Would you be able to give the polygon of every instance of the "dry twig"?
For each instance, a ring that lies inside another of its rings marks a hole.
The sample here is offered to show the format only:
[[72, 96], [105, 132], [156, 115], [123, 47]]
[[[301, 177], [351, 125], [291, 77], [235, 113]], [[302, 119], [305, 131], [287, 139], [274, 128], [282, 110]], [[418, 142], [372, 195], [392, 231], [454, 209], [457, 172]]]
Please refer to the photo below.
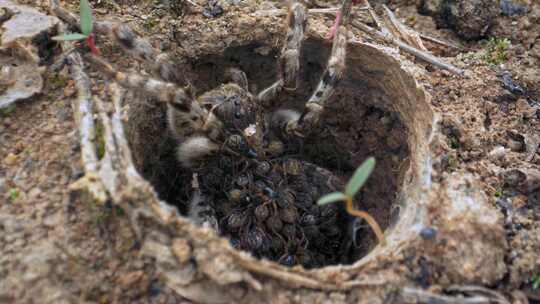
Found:
[[447, 291], [452, 292], [458, 292], [466, 294], [473, 296], [473, 295], [477, 295], [484, 296], [490, 298], [492, 303], [505, 304], [510, 304], [510, 302], [501, 294], [497, 291], [480, 286], [468, 285], [453, 285], [446, 289]]
[[475, 296], [467, 298], [460, 296], [450, 296], [435, 294], [424, 290], [413, 288], [405, 287], [401, 292], [401, 296], [404, 303], [438, 304], [487, 304], [491, 303], [489, 298], [481, 296]]
[[366, 33], [382, 40], [388, 43], [393, 44], [400, 48], [402, 50], [413, 55], [418, 58], [427, 62], [435, 66], [449, 71], [457, 75], [462, 76], [466, 75], [464, 71], [450, 64], [444, 62], [435, 56], [424, 51], [419, 50], [389, 35], [386, 35], [382, 32], [368, 26], [358, 21], [354, 20], [352, 22], [353, 26]]
[[451, 48], [458, 49], [456, 50], [461, 50], [462, 48], [458, 46], [452, 44], [448, 42], [430, 36], [425, 34], [419, 33], [420, 37], [425, 40], [444, 46]]
[[405, 303], [426, 303], [449, 304], [487, 304], [491, 303], [506, 304], [510, 304], [510, 302], [503, 296], [499, 293], [493, 290], [479, 286], [467, 285], [462, 285], [458, 286], [452, 286], [446, 289], [448, 292], [464, 294], [468, 296], [458, 295], [453, 296], [436, 294], [434, 293], [419, 289], [406, 287], [402, 290], [401, 294], [402, 298]]
[[[379, 28], [379, 30], [373, 28], [355, 19], [352, 20], [352, 25], [363, 32], [375, 38], [396, 46], [400, 49], [410, 54], [439, 68], [447, 70], [457, 75], [464, 76], [466, 72], [452, 65], [447, 63], [426, 51], [419, 49], [408, 44], [395, 37], [388, 29], [380, 19], [369, 3], [369, 1], [365, 1], [367, 6], [358, 9], [363, 11], [367, 10], [376, 24]], [[420, 34], [417, 34], [422, 38], [443, 45], [455, 48], [459, 48], [440, 40]], [[318, 9], [318, 13], [334, 14], [338, 13], [336, 8], [327, 8], [327, 10], [322, 9]], [[395, 24], [400, 24], [391, 11], [387, 8], [386, 8], [388, 16]]]
[[423, 51], [428, 51], [423, 44], [419, 34], [415, 31], [405, 26], [394, 14], [387, 6], [383, 4], [382, 6], [383, 8], [385, 23], [386, 26], [395, 38], [399, 39], [416, 48]]
[[[320, 8], [308, 9], [308, 14], [312, 15], [321, 14], [336, 14], [342, 8], [338, 7], [329, 7], [327, 8]], [[260, 10], [256, 12], [255, 13], [256, 16], [283, 16], [287, 15], [287, 10], [283, 9], [271, 9], [269, 10]], [[351, 9], [352, 13], [357, 12], [363, 11], [367, 10], [367, 7], [359, 7]]]

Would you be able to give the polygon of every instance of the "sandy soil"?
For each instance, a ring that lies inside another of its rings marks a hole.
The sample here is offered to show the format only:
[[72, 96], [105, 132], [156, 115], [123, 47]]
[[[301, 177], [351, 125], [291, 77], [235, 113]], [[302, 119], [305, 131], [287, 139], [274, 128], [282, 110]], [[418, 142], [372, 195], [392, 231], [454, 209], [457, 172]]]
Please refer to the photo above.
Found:
[[[180, 303], [184, 300], [166, 287], [158, 275], [151, 260], [139, 255], [125, 216], [113, 206], [87, 206], [75, 204], [70, 198], [69, 186], [82, 175], [78, 140], [70, 104], [76, 91], [65, 70], [58, 73], [47, 73], [46, 90], [39, 96], [0, 111], [0, 303], [56, 303], [62, 302]], [[484, 77], [460, 78], [418, 61], [426, 72], [421, 80], [432, 97], [432, 107], [444, 117], [441, 124], [448, 143], [439, 150], [445, 161], [435, 171], [434, 178], [441, 180], [453, 172], [469, 172], [479, 177], [482, 189], [504, 217], [506, 237], [509, 247], [506, 256], [507, 273], [502, 280], [489, 287], [504, 294], [514, 303], [540, 302], [540, 290], [533, 282], [540, 282], [540, 159], [538, 152], [540, 137], [540, 4], [531, 4], [528, 14], [510, 17], [500, 16], [487, 35], [491, 37], [507, 37], [510, 42], [503, 60], [495, 65], [486, 60], [487, 40], [463, 41], [448, 29], [438, 29], [431, 17], [418, 14], [415, 6], [405, 1], [393, 1], [391, 7], [404, 22], [420, 32], [449, 42], [462, 48], [458, 50], [427, 42], [428, 49], [472, 74]], [[92, 2], [98, 17], [112, 15], [122, 18], [150, 37], [154, 44], [165, 49], [181, 43], [183, 35], [192, 43], [196, 41], [197, 33], [204, 30], [227, 31], [227, 19], [212, 19], [207, 28], [194, 28], [192, 20], [203, 18], [199, 13], [191, 13], [180, 7], [167, 8], [163, 5], [141, 1], [136, 4], [108, 1]], [[134, 64], [127, 59], [112, 55], [111, 60], [126, 67]], [[110, 54], [116, 50], [107, 42], [102, 43], [103, 52]], [[58, 260], [63, 267], [51, 269], [45, 261]], [[103, 82], [97, 81], [92, 88], [97, 95], [103, 88]], [[46, 3], [25, 2], [46, 11]], [[66, 6], [76, 12], [77, 1], [67, 1]], [[437, 275], [430, 282], [432, 290], [437, 290]], [[519, 85], [522, 89], [511, 92], [509, 83]], [[324, 23], [330, 25], [332, 21], [329, 17]]]

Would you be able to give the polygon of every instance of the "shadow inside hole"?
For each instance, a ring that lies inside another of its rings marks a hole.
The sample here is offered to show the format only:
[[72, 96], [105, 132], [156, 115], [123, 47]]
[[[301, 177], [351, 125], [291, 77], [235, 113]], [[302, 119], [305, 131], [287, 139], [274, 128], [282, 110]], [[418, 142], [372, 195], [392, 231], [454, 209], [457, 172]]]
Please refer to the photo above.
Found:
[[[367, 157], [374, 156], [377, 160], [377, 166], [369, 181], [355, 199], [357, 208], [368, 212], [374, 216], [383, 229], [388, 228], [395, 219], [396, 197], [408, 164], [407, 131], [398, 114], [382, 107], [392, 103], [378, 88], [369, 86], [365, 78], [369, 74], [354, 74], [357, 69], [348, 69], [346, 75], [326, 107], [323, 119], [323, 125], [308, 138], [289, 149], [287, 157], [308, 162], [329, 170], [345, 184], [352, 173]], [[127, 129], [136, 164], [143, 176], [153, 184], [160, 198], [178, 207], [183, 214], [187, 213], [187, 203], [190, 199], [192, 174], [179, 166], [174, 156], [176, 144], [167, 134], [164, 106], [141, 100], [130, 108], [130, 119]], [[199, 60], [190, 62], [192, 69], [188, 77], [199, 95], [220, 85], [224, 80], [224, 71], [229, 67], [239, 68], [247, 74], [251, 93], [258, 93], [276, 80], [276, 62], [278, 51], [259, 44], [252, 44], [228, 49], [222, 54], [205, 56]], [[296, 91], [281, 94], [278, 108], [289, 108], [301, 111], [320, 79], [331, 47], [318, 41], [309, 40], [305, 42], [304, 53], [301, 60], [300, 85]], [[313, 265], [303, 264], [307, 267], [317, 267], [340, 263], [352, 263], [366, 254], [378, 243], [376, 237], [366, 224], [361, 222], [355, 227], [360, 227], [353, 236], [350, 223], [353, 219], [340, 210], [340, 228], [344, 236], [339, 245], [344, 246], [355, 238], [355, 247], [346, 251], [346, 256], [329, 259]], [[286, 264], [290, 262], [252, 252], [256, 256], [269, 258]], [[347, 65], [356, 64], [348, 60]], [[226, 220], [223, 215], [221, 222]], [[221, 199], [227, 199], [223, 194]]]

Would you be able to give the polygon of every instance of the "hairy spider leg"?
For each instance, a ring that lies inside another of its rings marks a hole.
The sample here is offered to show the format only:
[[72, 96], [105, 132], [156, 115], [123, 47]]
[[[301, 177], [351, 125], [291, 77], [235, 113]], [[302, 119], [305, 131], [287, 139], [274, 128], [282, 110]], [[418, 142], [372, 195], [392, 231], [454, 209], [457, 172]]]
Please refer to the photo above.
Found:
[[331, 53], [325, 70], [315, 90], [312, 95], [306, 103], [302, 115], [290, 110], [279, 110], [272, 114], [272, 127], [285, 136], [296, 136], [303, 137], [310, 133], [313, 128], [319, 125], [321, 114], [327, 101], [333, 94], [337, 85], [343, 76], [345, 68], [347, 37], [348, 30], [346, 26], [350, 17], [350, 13], [352, 5], [352, 0], [344, 0], [340, 9], [341, 16], [337, 23], [336, 33], [334, 36]]
[[181, 88], [174, 83], [162, 81], [154, 78], [141, 75], [137, 73], [125, 73], [120, 71], [113, 65], [97, 55], [91, 55], [89, 54], [84, 57], [101, 72], [112, 78], [122, 86], [134, 90], [145, 93], [161, 102], [170, 103], [174, 103], [176, 107], [182, 108], [186, 111], [190, 111], [192, 107], [197, 106], [189, 90]]
[[258, 95], [258, 100], [265, 106], [270, 106], [283, 89], [290, 90], [295, 90], [297, 87], [300, 65], [300, 58], [301, 50], [304, 39], [307, 22], [307, 14], [305, 6], [297, 2], [295, 2], [290, 5], [286, 21], [287, 27], [287, 32], [285, 42], [281, 50], [280, 56], [278, 60], [278, 71], [279, 79], [269, 87], [261, 91]]
[[206, 226], [214, 230], [219, 233], [220, 232], [217, 218], [214, 209], [208, 201], [210, 199], [201, 193], [200, 189], [194, 189], [189, 204], [190, 207], [188, 213], [188, 217], [195, 223], [201, 226]]
[[344, 0], [341, 9], [341, 17], [337, 26], [337, 32], [334, 38], [330, 57], [328, 61], [326, 69], [321, 79], [314, 92], [306, 104], [303, 112], [299, 120], [295, 131], [300, 134], [307, 134], [314, 127], [319, 125], [321, 114], [327, 101], [333, 94], [337, 85], [342, 78], [345, 68], [346, 52], [348, 31], [347, 24], [349, 20], [352, 4], [352, 0]]
[[[205, 109], [192, 97], [190, 92], [179, 87], [172, 83], [162, 81], [135, 73], [126, 74], [117, 70], [114, 66], [98, 56], [89, 54], [86, 59], [95, 66], [99, 71], [112, 78], [122, 86], [145, 94], [167, 104], [167, 116], [169, 129], [180, 143], [176, 151], [177, 157], [183, 167], [190, 167], [194, 165], [196, 160], [203, 158], [218, 151], [219, 145], [211, 141], [206, 134], [210, 132], [208, 126], [213, 117], [217, 121], [215, 117]], [[208, 204], [207, 199], [201, 194], [199, 190], [195, 190], [189, 204], [189, 218], [196, 223], [205, 226], [218, 230], [217, 220], [213, 208]]]
[[[179, 141], [183, 141], [194, 134], [201, 133], [207, 133], [216, 119], [211, 113], [201, 106], [192, 96], [191, 92], [187, 89], [181, 88], [175, 84], [170, 82], [166, 82], [153, 78], [141, 75], [137, 73], [125, 73], [117, 70], [114, 66], [103, 59], [95, 55], [86, 55], [87, 60], [95, 66], [99, 71], [112, 78], [122, 86], [139, 92], [167, 104], [167, 115], [169, 128], [174, 137]], [[214, 146], [208, 146], [206, 155], [216, 150]], [[200, 146], [200, 142], [195, 142], [200, 151], [205, 151]]]
[[129, 25], [122, 23], [107, 21], [97, 23], [96, 32], [107, 35], [121, 47], [123, 51], [138, 61], [144, 64], [161, 79], [168, 82], [178, 83], [187, 82], [181, 66], [172, 59], [173, 55], [166, 53], [162, 53], [151, 45], [149, 41], [139, 36]]

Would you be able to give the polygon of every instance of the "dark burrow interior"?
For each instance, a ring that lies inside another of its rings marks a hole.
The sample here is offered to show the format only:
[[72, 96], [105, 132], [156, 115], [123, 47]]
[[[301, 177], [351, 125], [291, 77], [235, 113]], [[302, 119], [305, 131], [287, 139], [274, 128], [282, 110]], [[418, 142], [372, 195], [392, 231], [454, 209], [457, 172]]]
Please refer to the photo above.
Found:
[[[288, 266], [300, 264], [307, 268], [312, 268], [338, 264], [350, 264], [367, 254], [377, 243], [377, 238], [365, 222], [354, 219], [345, 212], [341, 203], [318, 207], [315, 200], [328, 192], [340, 190], [357, 167], [369, 156], [376, 157], [377, 165], [369, 180], [355, 199], [356, 208], [370, 213], [385, 230], [397, 219], [397, 198], [408, 163], [407, 131], [398, 114], [380, 107], [391, 103], [378, 87], [367, 87], [366, 74], [358, 75], [348, 68], [346, 74], [326, 107], [322, 126], [305, 140], [289, 143], [280, 156], [266, 162], [272, 168], [259, 173], [257, 165], [247, 170], [248, 164], [231, 156], [223, 155], [206, 164], [205, 169], [196, 171], [203, 193], [211, 197], [211, 205], [216, 211], [221, 233], [229, 238], [234, 247], [251, 252], [256, 257], [269, 259]], [[128, 136], [136, 165], [144, 177], [153, 184], [160, 198], [178, 207], [182, 214], [187, 214], [192, 188], [193, 171], [181, 168], [175, 157], [176, 142], [167, 134], [165, 106], [136, 98], [129, 108]], [[258, 43], [226, 49], [223, 54], [202, 56], [189, 62], [190, 69], [185, 74], [199, 95], [223, 83], [225, 68], [238, 67], [247, 74], [252, 94], [258, 92], [276, 81], [276, 60], [279, 50]], [[282, 108], [301, 110], [320, 79], [330, 51], [330, 45], [308, 39], [305, 44], [301, 64], [300, 85], [295, 92], [283, 92], [275, 109]], [[261, 183], [273, 189], [278, 195], [258, 196], [253, 189]], [[347, 65], [355, 64], [354, 60], [348, 59]]]

